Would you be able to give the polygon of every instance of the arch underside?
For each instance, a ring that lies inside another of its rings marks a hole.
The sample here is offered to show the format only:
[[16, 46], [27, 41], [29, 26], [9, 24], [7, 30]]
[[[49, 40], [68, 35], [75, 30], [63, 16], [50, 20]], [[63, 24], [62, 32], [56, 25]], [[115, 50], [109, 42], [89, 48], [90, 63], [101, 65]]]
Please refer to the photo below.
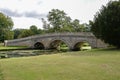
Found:
[[34, 45], [34, 48], [37, 49], [45, 49], [44, 45], [42, 45], [44, 44], [40, 42], [36, 42]]
[[69, 47], [67, 43], [66, 42], [62, 40], [56, 39], [57, 40], [52, 40], [49, 45], [49, 49], [52, 49], [61, 50], [63, 46], [65, 47]]
[[86, 41], [80, 41], [76, 43], [75, 44], [73, 48], [73, 50], [78, 51], [84, 50], [91, 49], [91, 45]]

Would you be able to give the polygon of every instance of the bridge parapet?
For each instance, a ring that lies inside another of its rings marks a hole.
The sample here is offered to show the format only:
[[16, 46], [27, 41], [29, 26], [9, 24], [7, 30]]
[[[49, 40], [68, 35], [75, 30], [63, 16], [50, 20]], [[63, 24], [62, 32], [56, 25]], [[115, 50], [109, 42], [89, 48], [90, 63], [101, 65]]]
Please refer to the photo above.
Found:
[[93, 33], [89, 32], [75, 32], [77, 33], [69, 32], [64, 32], [66, 33], [62, 32], [64, 33], [52, 33], [40, 35], [30, 36], [33, 37], [39, 37], [50, 36], [54, 36], [61, 35], [59, 36], [71, 35], [69, 36], [73, 35], [76, 36], [74, 35], [85, 36], [94, 36]]

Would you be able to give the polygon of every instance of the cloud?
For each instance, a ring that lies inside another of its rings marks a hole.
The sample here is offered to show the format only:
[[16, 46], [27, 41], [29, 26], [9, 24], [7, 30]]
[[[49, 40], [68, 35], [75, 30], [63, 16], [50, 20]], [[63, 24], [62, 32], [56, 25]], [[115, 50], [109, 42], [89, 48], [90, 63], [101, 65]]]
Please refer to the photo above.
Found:
[[38, 18], [42, 18], [46, 17], [46, 14], [40, 14], [34, 11], [30, 11], [32, 12], [25, 12], [24, 15], [25, 17]]
[[17, 1], [21, 1], [23, 0], [19, 0]]
[[37, 4], [39, 5], [43, 3], [42, 1], [38, 1]]
[[17, 17], [21, 17], [23, 15], [21, 14], [16, 11], [10, 11], [12, 10], [5, 8], [7, 9], [0, 8], [0, 11], [4, 13], [9, 16]]
[[46, 14], [40, 14], [35, 11], [27, 12], [20, 13], [16, 11], [13, 11], [9, 9], [5, 8], [6, 9], [0, 8], [0, 11], [4, 13], [9, 16], [14, 17], [24, 17], [22, 16], [26, 17], [30, 18], [28, 17], [33, 18], [39, 18], [37, 19], [41, 18], [45, 18], [46, 16]]

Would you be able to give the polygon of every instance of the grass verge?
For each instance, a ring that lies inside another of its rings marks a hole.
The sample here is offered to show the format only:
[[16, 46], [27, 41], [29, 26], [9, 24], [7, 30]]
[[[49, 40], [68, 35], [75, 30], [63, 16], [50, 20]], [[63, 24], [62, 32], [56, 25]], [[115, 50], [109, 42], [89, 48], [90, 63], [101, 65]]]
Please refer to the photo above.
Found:
[[27, 47], [25, 46], [10, 46], [4, 47], [6, 46], [0, 46], [0, 51], [3, 51], [14, 50], [27, 49]]
[[0, 60], [1, 68], [2, 69], [5, 80], [120, 80], [120, 51], [118, 50], [90, 50], [92, 51], [88, 51], [70, 52], [57, 54], [45, 55], [30, 57], [14, 58], [6, 59], [2, 59]]

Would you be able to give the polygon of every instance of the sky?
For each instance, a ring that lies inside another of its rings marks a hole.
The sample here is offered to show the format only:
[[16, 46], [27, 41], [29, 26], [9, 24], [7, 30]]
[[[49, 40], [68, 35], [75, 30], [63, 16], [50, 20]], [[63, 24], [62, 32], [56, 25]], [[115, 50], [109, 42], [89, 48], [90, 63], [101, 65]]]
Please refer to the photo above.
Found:
[[1, 12], [11, 17], [14, 23], [13, 29], [19, 28], [28, 29], [31, 25], [35, 25], [39, 28], [42, 28], [42, 23], [41, 18], [45, 18], [46, 20], [46, 17], [49, 11], [51, 11], [53, 9], [65, 10], [63, 11], [74, 20], [75, 19], [79, 19], [80, 21], [80, 23], [87, 23], [90, 21], [88, 20], [93, 20], [94, 16], [99, 9], [101, 9], [102, 5], [106, 5], [110, 0], [0, 0], [0, 12]]

